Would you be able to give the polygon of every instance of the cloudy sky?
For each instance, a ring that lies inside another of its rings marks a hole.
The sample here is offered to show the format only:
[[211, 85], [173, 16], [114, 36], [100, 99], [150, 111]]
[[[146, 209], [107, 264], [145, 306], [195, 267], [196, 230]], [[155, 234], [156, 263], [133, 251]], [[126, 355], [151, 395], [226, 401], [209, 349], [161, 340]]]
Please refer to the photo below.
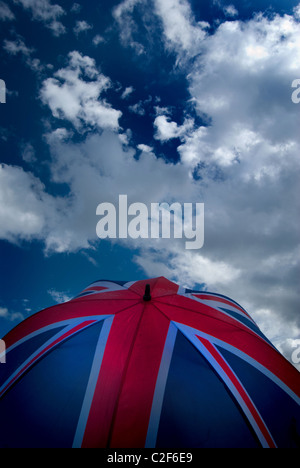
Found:
[[[247, 309], [268, 337], [290, 359], [296, 345], [300, 343], [299, 232], [300, 105], [292, 102], [292, 82], [300, 77], [300, 0], [250, 1], [242, 0], [91, 0], [87, 2], [67, 0], [0, 0], [0, 78], [6, 82], [6, 104], [0, 104], [0, 336], [5, 333], [30, 314], [74, 296], [91, 282], [100, 279], [135, 280], [163, 275], [187, 287], [202, 288], [232, 297]], [[96, 234], [96, 207], [103, 202], [117, 203], [119, 194], [127, 194], [129, 203], [191, 202], [205, 204], [205, 244], [201, 250], [186, 250], [183, 240], [139, 239], [99, 240]]]

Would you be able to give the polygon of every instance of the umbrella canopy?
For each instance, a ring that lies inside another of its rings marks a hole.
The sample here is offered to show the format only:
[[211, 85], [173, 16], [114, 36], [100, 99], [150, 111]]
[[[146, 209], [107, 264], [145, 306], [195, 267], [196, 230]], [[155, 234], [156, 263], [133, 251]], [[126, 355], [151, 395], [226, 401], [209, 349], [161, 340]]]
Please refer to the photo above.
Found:
[[6, 364], [0, 364], [0, 447], [103, 447], [118, 448], [269, 447], [299, 447], [300, 407], [300, 374], [269, 342], [246, 311], [234, 301], [221, 295], [184, 289], [162, 277], [150, 280], [125, 283], [98, 281], [87, 288], [76, 298], [66, 303], [52, 307], [30, 317], [10, 332], [4, 339], [6, 346]]

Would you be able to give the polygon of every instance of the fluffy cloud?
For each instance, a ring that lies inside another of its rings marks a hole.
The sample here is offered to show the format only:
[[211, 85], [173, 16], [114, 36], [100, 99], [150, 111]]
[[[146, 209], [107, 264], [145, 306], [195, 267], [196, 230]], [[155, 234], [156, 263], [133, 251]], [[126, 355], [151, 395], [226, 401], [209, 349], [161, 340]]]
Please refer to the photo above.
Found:
[[[186, 130], [165, 116], [158, 117], [153, 124], [157, 128], [156, 138], [164, 141], [170, 138], [181, 138], [182, 144], [178, 149], [184, 163], [194, 167], [198, 164], [216, 164], [224, 167], [243, 161], [248, 167], [251, 159], [253, 168], [263, 166], [255, 163], [266, 155], [266, 159], [271, 160], [270, 153], [282, 152], [284, 146], [291, 148], [298, 140], [298, 109], [291, 103], [291, 83], [300, 72], [299, 23], [297, 19], [297, 9], [295, 9], [295, 17], [286, 15], [282, 17], [278, 15], [270, 18], [259, 15], [247, 22], [233, 21], [222, 23], [213, 35], [208, 35], [199, 42], [196, 35], [194, 39], [199, 55], [188, 67], [188, 77], [192, 100], [205, 125], [191, 131], [191, 124]], [[181, 56], [176, 38], [169, 33], [169, 26], [165, 24], [165, 34], [169, 39], [169, 46]], [[177, 5], [176, 18], [183, 16], [182, 8]], [[157, 10], [163, 20], [166, 16], [161, 8]], [[189, 56], [191, 48], [185, 53]], [[253, 157], [259, 151], [260, 156]], [[171, 1], [174, 8], [176, 2]], [[178, 21], [184, 22], [182, 18]]]
[[300, 25], [293, 17], [285, 15], [284, 17], [276, 16], [270, 19], [260, 15], [245, 23], [238, 21], [222, 23], [214, 35], [207, 38], [202, 46], [202, 53], [189, 76], [190, 80], [190, 91], [200, 115], [208, 117], [211, 125], [187, 141], [189, 148], [181, 148], [184, 159], [194, 161], [197, 156], [199, 161], [213, 160], [221, 165], [232, 165], [235, 160], [246, 161], [251, 157], [249, 153], [258, 151], [260, 145], [269, 144], [278, 152], [277, 146], [288, 145], [298, 141], [297, 110], [291, 101], [291, 82], [299, 73], [299, 35]]
[[178, 59], [183, 59], [184, 54], [193, 55], [198, 53], [200, 44], [206, 35], [205, 30], [209, 24], [205, 23], [198, 23], [194, 20], [190, 4], [187, 0], [154, 0], [155, 11], [162, 21], [164, 34], [167, 48], [175, 49], [178, 55]]
[[151, 276], [158, 276], [162, 274], [180, 284], [181, 286], [190, 288], [198, 284], [203, 285], [210, 284], [216, 291], [228, 284], [232, 284], [239, 276], [240, 272], [239, 270], [220, 260], [212, 260], [199, 252], [184, 251], [180, 248], [180, 244], [171, 243], [167, 249], [151, 249], [151, 253], [143, 248], [143, 255], [136, 256], [136, 262]]
[[26, 64], [32, 71], [37, 72], [42, 72], [45, 68], [45, 67], [38, 58], [34, 57], [35, 49], [27, 46], [24, 41], [22, 37], [18, 36], [13, 40], [4, 40], [3, 44], [3, 48], [8, 55], [15, 56], [20, 55]]
[[134, 89], [131, 85], [130, 87], [126, 87], [121, 96], [121, 99], [127, 99], [134, 91]]
[[52, 289], [48, 290], [48, 293], [56, 303], [64, 303], [70, 301], [72, 298], [68, 293], [54, 290], [55, 289]]
[[145, 48], [139, 41], [135, 39], [135, 35], [137, 28], [134, 21], [132, 17], [133, 11], [138, 7], [144, 3], [144, 0], [124, 0], [113, 9], [113, 16], [119, 29], [120, 34], [120, 38], [122, 42], [125, 46], [129, 46], [133, 48], [138, 55], [145, 53]]
[[224, 12], [225, 16], [232, 17], [236, 17], [238, 14], [238, 12], [234, 5], [230, 4], [230, 5], [225, 6], [223, 10], [224, 10]]
[[53, 5], [49, 0], [14, 0], [15, 3], [23, 6], [23, 8], [30, 11], [32, 15], [33, 19], [44, 23], [52, 31], [55, 36], [59, 36], [67, 31], [64, 26], [59, 20], [65, 13], [62, 7], [56, 4]]
[[[54, 220], [56, 211], [59, 206], [58, 198], [55, 203], [53, 199], [45, 193], [45, 188], [41, 182], [32, 174], [23, 170], [22, 168], [14, 166], [9, 166], [2, 164], [0, 167], [0, 238], [15, 242], [22, 240], [43, 239], [47, 230]], [[14, 189], [18, 186], [18, 190]]]
[[[98, 204], [105, 202], [114, 203], [117, 207], [119, 194], [127, 194], [129, 203], [140, 202], [147, 204], [153, 202], [170, 201], [174, 199], [180, 200], [184, 195], [184, 201], [192, 200], [195, 196], [196, 184], [191, 181], [186, 171], [182, 166], [167, 164], [161, 159], [156, 158], [153, 153], [145, 151], [149, 147], [141, 146], [142, 153], [139, 159], [135, 159], [135, 149], [124, 147], [118, 135], [110, 131], [105, 131], [100, 135], [90, 135], [80, 144], [73, 143], [66, 132], [62, 129], [48, 134], [48, 141], [51, 149], [52, 157], [51, 169], [53, 182], [60, 184], [67, 184], [70, 189], [70, 193], [68, 207], [60, 221], [51, 231], [45, 240], [47, 251], [65, 252], [85, 248], [93, 247], [98, 240], [96, 234], [96, 226], [97, 222], [96, 211]], [[135, 247], [134, 241], [128, 240], [128, 247]]]
[[0, 307], [0, 317], [4, 318], [8, 316], [8, 312], [9, 313], [7, 308]]
[[105, 40], [101, 35], [97, 34], [93, 39], [93, 43], [95, 47], [96, 45], [96, 47], [100, 44], [106, 43], [105, 42]]
[[[163, 34], [163, 44], [168, 51], [175, 49], [178, 56], [177, 63], [185, 62], [186, 56], [190, 57], [199, 54], [199, 46], [206, 35], [206, 32], [210, 25], [205, 21], [196, 22], [193, 16], [189, 0], [124, 0], [113, 9], [113, 15], [119, 30], [120, 39], [123, 45], [127, 47], [131, 47], [137, 55], [145, 55], [150, 50], [155, 51], [156, 47], [161, 47], [161, 41], [156, 41], [157, 36]], [[139, 27], [134, 17], [137, 13], [143, 26], [143, 34], [140, 34]]]
[[1, 1], [0, 2], [0, 21], [11, 21], [15, 19], [15, 16], [7, 4]]
[[[37, 239], [44, 242], [46, 252], [74, 252], [78, 250], [92, 248], [98, 240], [96, 233], [96, 209], [98, 204], [105, 201], [117, 203], [119, 193], [127, 193], [131, 201], [152, 201], [169, 195], [169, 188], [162, 183], [169, 173], [169, 166], [152, 155], [144, 153], [139, 162], [134, 157], [135, 151], [131, 149], [125, 151], [118, 135], [111, 132], [89, 136], [82, 144], [73, 143], [70, 134], [63, 128], [52, 132], [47, 137], [52, 156], [50, 168], [53, 184], [67, 184], [70, 193], [63, 198], [48, 195], [46, 188], [37, 177], [20, 167], [4, 165], [0, 165], [0, 238], [13, 242]], [[174, 166], [171, 173], [178, 186], [183, 177], [182, 169]], [[140, 188], [136, 192], [136, 180], [142, 182]], [[152, 183], [157, 180], [157, 185]], [[187, 188], [189, 183], [186, 179]]]
[[140, 144], [136, 147], [141, 151], [147, 153], [153, 153], [153, 148], [147, 145], [144, 144]]
[[[32, 174], [19, 167], [4, 165], [0, 166], [0, 238], [15, 242], [38, 239], [44, 243], [47, 254], [53, 253], [74, 252], [83, 249], [92, 249], [99, 241], [96, 235], [96, 225], [98, 221], [96, 210], [99, 203], [110, 202], [117, 206], [119, 194], [128, 194], [128, 203], [139, 202], [147, 203], [176, 200], [180, 200], [184, 189], [184, 201], [194, 200], [196, 185], [190, 179], [183, 167], [166, 164], [162, 159], [157, 159], [146, 145], [139, 146], [142, 153], [138, 161], [135, 157], [135, 149], [125, 148], [117, 134], [107, 130], [100, 134], [91, 134], [80, 144], [72, 142], [72, 134], [61, 128], [50, 133], [47, 137], [52, 157], [50, 166], [52, 183], [63, 184], [69, 188], [69, 193], [63, 198], [53, 196], [47, 193], [46, 187]], [[137, 247], [130, 238], [126, 244], [130, 247]], [[17, 192], [13, 187], [18, 187]]]
[[5, 319], [11, 321], [20, 321], [25, 319], [24, 315], [22, 313], [18, 312], [11, 312], [6, 308], [0, 307], [0, 319]]
[[104, 99], [99, 98], [111, 85], [109, 78], [100, 73], [97, 69], [94, 59], [81, 55], [78, 51], [74, 51], [69, 54], [67, 68], [60, 69], [55, 73], [53, 78], [49, 78], [44, 81], [41, 91], [41, 98], [44, 104], [49, 106], [54, 117], [70, 121], [78, 130], [86, 126], [99, 129], [108, 128], [117, 130], [119, 127], [119, 119], [121, 116], [121, 112], [112, 108]]
[[16, 55], [20, 53], [26, 57], [30, 57], [34, 50], [33, 48], [29, 48], [25, 43], [22, 38], [19, 37], [15, 40], [4, 40], [3, 47], [6, 52], [12, 55]]
[[89, 30], [93, 28], [93, 26], [85, 21], [83, 20], [79, 21], [77, 21], [75, 27], [73, 28], [74, 34], [78, 36], [79, 34]]
[[81, 13], [80, 12], [82, 8], [82, 5], [81, 5], [78, 3], [74, 3], [71, 8], [70, 11], [75, 14]]
[[[182, 164], [194, 174], [202, 187], [206, 210], [205, 225], [205, 245], [201, 252], [194, 255], [192, 262], [187, 252], [170, 252], [162, 258], [160, 254], [138, 258], [139, 264], [144, 266], [148, 274], [157, 273], [160, 267], [176, 280], [184, 278], [186, 283], [196, 282], [205, 283], [209, 289], [216, 290], [241, 302], [257, 320], [262, 329], [289, 358], [291, 354], [290, 340], [298, 337], [300, 332], [299, 310], [299, 273], [300, 255], [299, 236], [300, 220], [299, 185], [300, 167], [299, 158], [300, 148], [298, 108], [291, 101], [291, 83], [300, 73], [300, 61], [298, 7], [294, 11], [294, 16], [287, 15], [267, 17], [260, 14], [248, 21], [233, 21], [221, 23], [213, 35], [208, 35], [198, 43], [199, 56], [190, 63], [187, 69], [191, 98], [204, 125], [197, 128], [191, 125], [186, 129], [164, 116], [155, 119], [156, 138], [162, 141], [172, 138], [180, 138], [181, 142], [178, 148]], [[165, 34], [169, 39], [168, 45], [181, 57], [178, 41], [169, 31], [169, 26], [165, 23]], [[192, 32], [195, 23], [191, 20]]]
[[155, 118], [154, 127], [156, 130], [154, 137], [162, 142], [168, 141], [168, 140], [176, 138], [182, 138], [182, 136], [185, 140], [187, 136], [194, 127], [194, 120], [190, 118], [189, 119], [185, 119], [184, 123], [180, 126], [175, 122], [170, 120], [168, 116], [164, 115], [160, 115]]

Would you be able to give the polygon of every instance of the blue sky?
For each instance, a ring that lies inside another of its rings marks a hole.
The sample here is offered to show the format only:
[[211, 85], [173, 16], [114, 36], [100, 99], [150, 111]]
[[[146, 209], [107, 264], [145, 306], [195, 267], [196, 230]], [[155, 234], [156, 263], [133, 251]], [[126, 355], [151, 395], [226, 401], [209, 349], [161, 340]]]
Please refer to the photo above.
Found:
[[[300, 335], [299, 297], [299, 149], [299, 106], [291, 101], [292, 81], [300, 78], [300, 5], [297, 0], [274, 1], [172, 0], [91, 0], [87, 2], [60, 0], [0, 0], [0, 78], [6, 82], [6, 104], [0, 104], [0, 336], [33, 313], [74, 296], [96, 279], [135, 280], [163, 275], [188, 287], [200, 287], [229, 296], [244, 306], [278, 348], [289, 358]], [[117, 203], [119, 194], [127, 194], [129, 202], [188, 202], [205, 204], [205, 245], [199, 251], [188, 251], [181, 240], [99, 240], [96, 235], [96, 207], [103, 202]]]

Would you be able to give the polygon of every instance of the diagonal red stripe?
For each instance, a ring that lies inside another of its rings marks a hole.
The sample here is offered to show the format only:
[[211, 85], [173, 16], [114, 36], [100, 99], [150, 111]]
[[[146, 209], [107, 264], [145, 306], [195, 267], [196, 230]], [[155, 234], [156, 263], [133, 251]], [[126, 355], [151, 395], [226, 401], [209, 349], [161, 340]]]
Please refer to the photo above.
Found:
[[262, 338], [239, 323], [226, 316], [218, 315], [215, 310], [204, 304], [178, 296], [178, 300], [174, 297], [159, 299], [156, 304], [165, 314], [171, 320], [186, 325], [199, 330], [236, 348], [256, 361], [276, 376], [298, 396], [300, 396], [299, 379], [299, 373], [296, 368], [289, 363], [278, 351]]
[[205, 300], [218, 302], [226, 304], [231, 306], [239, 310], [240, 311], [252, 320], [248, 313], [246, 311], [236, 304], [230, 301], [220, 297], [207, 295], [201, 294], [194, 294], [192, 295], [202, 300]]
[[243, 400], [260, 430], [267, 443], [270, 448], [274, 448], [276, 447], [272, 438], [265, 424], [257, 410], [253, 404], [247, 393], [227, 363], [213, 345], [207, 340], [198, 336], [197, 337], [206, 348], [225, 373], [232, 383]]
[[79, 318], [108, 315], [113, 315], [119, 312], [137, 302], [137, 297], [132, 293], [125, 291], [121, 291], [123, 295], [120, 301], [120, 291], [110, 293], [102, 293], [101, 297], [97, 296], [97, 300], [93, 301], [88, 301], [83, 299], [53, 306], [42, 311], [28, 318], [10, 332], [4, 339], [8, 351], [10, 346], [27, 336], [47, 326], [69, 320]]
[[57, 345], [61, 343], [68, 338], [77, 332], [97, 321], [91, 320], [89, 321], [85, 321], [81, 323], [59, 337], [44, 348], [32, 359], [16, 374], [12, 380], [11, 379], [1, 392], [0, 396], [2, 396], [19, 378], [43, 356]]

